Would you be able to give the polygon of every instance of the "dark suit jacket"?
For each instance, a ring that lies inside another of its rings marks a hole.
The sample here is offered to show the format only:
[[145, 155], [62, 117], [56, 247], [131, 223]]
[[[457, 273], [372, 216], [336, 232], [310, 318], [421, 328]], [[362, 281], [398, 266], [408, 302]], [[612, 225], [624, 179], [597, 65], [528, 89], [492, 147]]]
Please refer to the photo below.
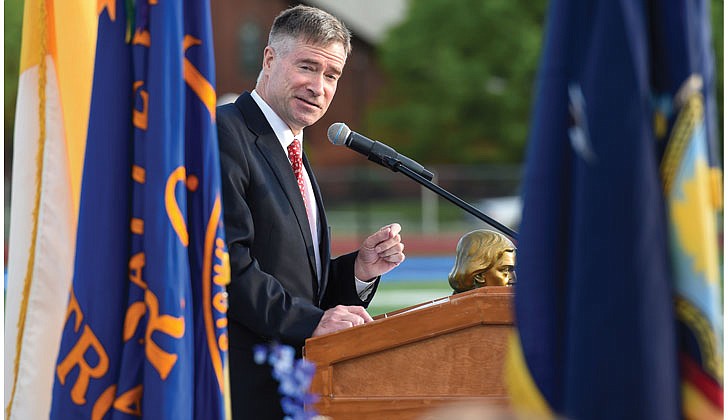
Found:
[[217, 108], [217, 122], [220, 150], [225, 231], [230, 256], [231, 282], [228, 287], [229, 351], [232, 406], [234, 419], [251, 419], [282, 418], [279, 395], [269, 367], [255, 365], [251, 349], [255, 344], [276, 341], [294, 346], [299, 356], [305, 339], [311, 336], [325, 310], [340, 304], [368, 306], [369, 301], [362, 301], [356, 292], [353, 268], [356, 252], [331, 260], [329, 231], [319, 188], [305, 154], [303, 160], [311, 181], [319, 212], [321, 271], [320, 285], [315, 270], [315, 255], [304, 203], [289, 161], [275, 134], [250, 94], [246, 92], [233, 103]]

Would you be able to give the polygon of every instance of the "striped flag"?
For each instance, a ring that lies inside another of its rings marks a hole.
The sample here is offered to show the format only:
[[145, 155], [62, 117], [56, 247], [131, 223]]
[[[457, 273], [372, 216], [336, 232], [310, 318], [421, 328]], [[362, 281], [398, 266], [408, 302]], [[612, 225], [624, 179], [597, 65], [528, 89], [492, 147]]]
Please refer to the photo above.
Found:
[[87, 128], [96, 35], [95, 5], [82, 1], [25, 0], [24, 9], [20, 74], [15, 124], [9, 247], [5, 312], [5, 399], [6, 419], [48, 418], [55, 365], [53, 355], [57, 354], [72, 274], [82, 168]]
[[515, 302], [517, 332], [513, 335], [506, 370], [506, 381], [514, 407], [534, 412], [555, 413], [576, 419], [722, 419], [722, 309], [715, 212], [720, 208], [720, 171], [715, 165], [714, 74], [707, 0], [634, 1], [603, 1], [553, 0], [550, 5], [545, 48], [540, 71], [523, 189], [524, 206], [519, 245], [519, 278]]
[[74, 277], [57, 361], [51, 419], [83, 418], [216, 419], [226, 416], [227, 327], [225, 286], [229, 280], [229, 263], [223, 235], [215, 112], [214, 69], [209, 3], [205, 1], [147, 1], [131, 3], [108, 1], [99, 2], [98, 38], [80, 210]]

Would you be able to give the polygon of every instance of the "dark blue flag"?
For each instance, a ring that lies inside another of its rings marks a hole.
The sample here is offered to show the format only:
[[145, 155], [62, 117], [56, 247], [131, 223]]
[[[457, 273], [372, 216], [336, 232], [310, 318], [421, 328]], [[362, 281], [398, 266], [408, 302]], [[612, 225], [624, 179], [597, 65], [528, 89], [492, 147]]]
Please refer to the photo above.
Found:
[[[704, 1], [555, 0], [551, 2], [526, 166], [523, 192], [524, 206], [518, 253], [518, 282], [515, 305], [517, 332], [512, 342], [506, 377], [514, 405], [563, 415], [575, 419], [676, 419], [681, 417], [681, 365], [678, 354], [683, 352], [683, 333], [676, 326], [680, 299], [675, 284], [680, 275], [675, 262], [675, 215], [665, 181], [667, 152], [678, 132], [699, 127], [699, 122], [682, 129], [675, 121], [684, 103], [676, 100], [681, 86], [688, 82], [692, 73], [702, 74], [713, 62], [703, 58], [710, 54]], [[677, 66], [689, 58], [679, 52], [664, 53], [674, 47], [698, 53], [704, 66], [680, 71]], [[685, 240], [687, 255], [696, 255], [697, 243], [710, 245], [717, 238], [706, 235]], [[681, 220], [712, 216], [687, 205]], [[698, 272], [717, 273], [717, 259], [702, 263]], [[705, 84], [695, 90], [703, 100], [707, 92]], [[705, 316], [714, 321], [715, 307], [713, 303]], [[666, 114], [663, 99], [666, 94], [671, 105]], [[705, 135], [699, 148], [709, 150]]]
[[678, 321], [678, 354], [680, 366], [683, 412], [686, 418], [723, 419], [723, 314], [717, 227], [718, 212], [722, 207], [722, 176], [716, 151], [718, 137], [715, 98], [715, 70], [711, 38], [709, 9], [707, 1], [674, 1], [653, 9], [653, 55], [652, 77], [656, 115], [655, 134], [661, 149], [661, 163], [660, 170], [667, 207], [670, 252], [674, 283], [675, 315]]
[[208, 1], [100, 2], [97, 49], [82, 190], [74, 277], [57, 365], [51, 419], [84, 418], [216, 419], [225, 417], [225, 377], [227, 366], [226, 294], [224, 289], [229, 279], [229, 266], [223, 233], [215, 115], [213, 48]]

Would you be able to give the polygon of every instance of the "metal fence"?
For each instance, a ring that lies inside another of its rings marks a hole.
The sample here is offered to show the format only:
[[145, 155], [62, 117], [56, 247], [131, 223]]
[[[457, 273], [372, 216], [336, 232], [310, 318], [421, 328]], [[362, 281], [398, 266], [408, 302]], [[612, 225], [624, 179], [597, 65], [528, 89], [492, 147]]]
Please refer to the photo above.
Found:
[[[332, 228], [340, 232], [359, 233], [363, 234], [393, 221], [407, 224], [410, 231], [426, 234], [436, 234], [450, 232], [462, 232], [486, 225], [453, 204], [401, 174], [396, 173], [372, 163], [361, 166], [351, 167], [317, 167], [316, 174], [326, 205], [326, 210]], [[521, 165], [450, 165], [446, 166], [427, 166], [436, 175], [432, 181], [500, 222], [514, 229], [520, 219], [519, 192], [523, 169]], [[488, 214], [494, 210], [499, 214]]]

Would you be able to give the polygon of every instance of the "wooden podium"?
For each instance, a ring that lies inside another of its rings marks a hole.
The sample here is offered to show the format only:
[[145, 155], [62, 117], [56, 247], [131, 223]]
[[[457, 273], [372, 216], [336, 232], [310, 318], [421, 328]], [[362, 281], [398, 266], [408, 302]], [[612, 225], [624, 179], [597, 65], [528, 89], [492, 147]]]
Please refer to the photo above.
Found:
[[442, 404], [470, 401], [482, 401], [498, 405], [507, 405], [508, 401], [502, 377], [508, 335], [513, 323], [512, 305], [513, 289], [509, 287], [488, 287], [474, 290], [407, 308], [380, 316], [373, 322], [324, 336], [307, 339], [303, 356], [318, 365], [310, 391], [320, 395], [316, 408], [319, 413], [337, 420], [354, 419], [415, 419]]

